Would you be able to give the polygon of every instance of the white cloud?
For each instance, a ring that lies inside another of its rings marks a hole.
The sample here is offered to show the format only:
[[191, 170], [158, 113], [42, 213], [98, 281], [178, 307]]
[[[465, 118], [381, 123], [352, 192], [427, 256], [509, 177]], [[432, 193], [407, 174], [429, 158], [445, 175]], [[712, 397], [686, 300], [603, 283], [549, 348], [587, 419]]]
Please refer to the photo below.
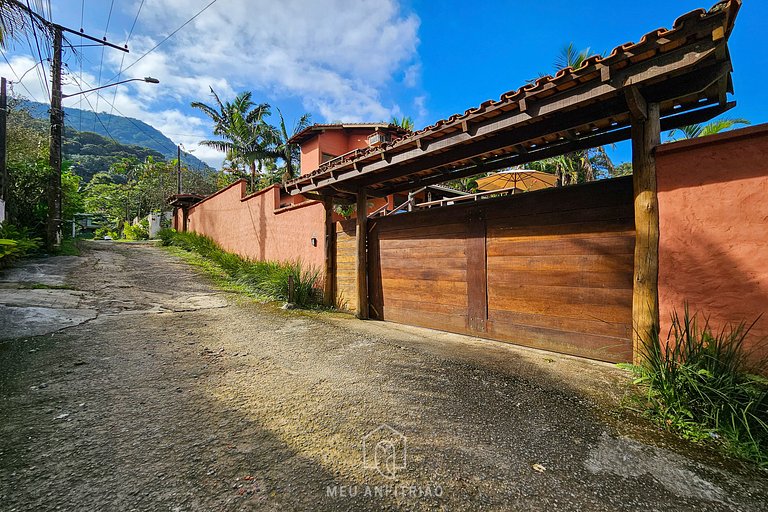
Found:
[[[155, 50], [136, 62], [143, 55], [207, 4], [210, 0], [145, 0], [136, 28], [129, 42], [130, 54], [106, 50], [100, 84], [109, 83], [117, 73], [124, 57], [124, 72], [120, 79], [150, 76], [160, 79], [159, 85], [135, 82], [99, 92], [98, 111], [110, 111], [112, 102], [119, 113], [139, 119], [160, 130], [175, 142], [195, 151], [194, 155], [217, 167], [224, 156], [197, 143], [210, 137], [210, 120], [188, 106], [193, 101], [210, 102], [210, 85], [225, 99], [232, 98], [237, 91], [252, 90], [257, 99], [277, 105], [291, 102], [312, 113], [315, 121], [381, 121], [403, 112], [387, 89], [391, 87], [413, 87], [418, 84], [421, 67], [417, 55], [419, 18], [401, 7], [398, 0], [281, 0], [220, 0]], [[83, 89], [97, 84], [96, 73], [99, 53], [83, 75]], [[33, 74], [24, 80], [38, 99], [44, 98]], [[139, 0], [121, 4], [131, 22], [139, 4]], [[25, 58], [13, 67], [26, 70], [35, 61]], [[64, 104], [89, 109], [88, 104], [71, 98]], [[127, 35], [123, 26], [109, 37], [119, 41]], [[96, 108], [96, 92], [86, 96]], [[65, 93], [77, 91], [76, 85], [65, 86]]]
[[[395, 108], [381, 100], [381, 92], [392, 83], [392, 78], [403, 66], [412, 65], [416, 55], [419, 21], [415, 15], [403, 14], [396, 0], [364, 0], [352, 3], [345, 0], [239, 1], [218, 2], [157, 50], [132, 67], [130, 73], [165, 73], [164, 77], [157, 76], [179, 96], [201, 95], [209, 83], [226, 96], [235, 89], [254, 87], [268, 92], [274, 98], [299, 97], [307, 109], [316, 111], [326, 120], [376, 120], [388, 118]], [[189, 0], [146, 0], [142, 21], [152, 27], [158, 34], [167, 33], [181, 24], [200, 7], [189, 7]], [[134, 39], [134, 47], [150, 47], [150, 41]], [[134, 61], [128, 56], [125, 65]]]
[[13, 93], [22, 95], [28, 97], [37, 101], [48, 102], [48, 93], [39, 77], [38, 72], [43, 73], [44, 76], [48, 77], [48, 71], [34, 59], [28, 56], [20, 55], [15, 55], [9, 58], [10, 65], [4, 60], [0, 61], [0, 74], [8, 79], [10, 89]]

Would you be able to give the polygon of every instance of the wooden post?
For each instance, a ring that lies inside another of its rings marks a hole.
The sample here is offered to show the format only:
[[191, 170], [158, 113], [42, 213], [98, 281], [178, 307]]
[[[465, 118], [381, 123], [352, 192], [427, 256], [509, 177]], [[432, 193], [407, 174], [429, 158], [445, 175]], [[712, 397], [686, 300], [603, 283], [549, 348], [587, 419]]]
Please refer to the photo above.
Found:
[[326, 305], [332, 307], [336, 305], [334, 284], [335, 276], [334, 270], [336, 227], [333, 218], [333, 201], [332, 197], [324, 197], [323, 202], [325, 209], [325, 247], [324, 302]]
[[365, 189], [361, 188], [357, 193], [356, 220], [356, 242], [357, 246], [356, 259], [357, 306], [357, 317], [361, 319], [369, 319], [368, 302], [367, 261], [367, 195]]
[[655, 149], [660, 143], [660, 114], [659, 103], [646, 103], [636, 90], [626, 96], [632, 114], [632, 151], [635, 225], [636, 233], [634, 260], [633, 309], [633, 350], [635, 363], [641, 363], [642, 345], [652, 331], [659, 329], [658, 274], [659, 228], [659, 218], [656, 175]]

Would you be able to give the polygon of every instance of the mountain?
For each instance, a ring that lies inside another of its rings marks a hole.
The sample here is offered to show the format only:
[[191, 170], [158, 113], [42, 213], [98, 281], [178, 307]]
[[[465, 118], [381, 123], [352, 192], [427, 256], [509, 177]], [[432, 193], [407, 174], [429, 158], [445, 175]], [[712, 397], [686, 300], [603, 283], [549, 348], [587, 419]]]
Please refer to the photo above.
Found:
[[147, 157], [151, 157], [158, 161], [167, 160], [164, 155], [154, 150], [142, 146], [122, 144], [92, 132], [80, 132], [67, 126], [64, 133], [62, 150], [65, 160], [72, 162], [72, 170], [87, 182], [91, 179], [94, 174], [108, 172], [112, 164], [132, 157], [139, 161], [145, 161]]
[[[149, 149], [161, 154], [168, 160], [175, 159], [177, 155], [177, 147], [175, 143], [158, 130], [147, 124], [137, 119], [110, 114], [105, 112], [99, 113], [98, 118], [93, 112], [74, 108], [64, 107], [65, 119], [65, 126], [79, 132], [92, 132], [107, 138], [111, 142], [110, 137], [120, 144], [132, 146], [138, 146]], [[48, 119], [50, 106], [48, 104], [30, 101], [22, 101], [20, 107], [26, 109], [34, 117], [40, 119]], [[212, 168], [189, 153], [182, 152], [182, 161], [188, 168], [206, 172], [211, 171]]]

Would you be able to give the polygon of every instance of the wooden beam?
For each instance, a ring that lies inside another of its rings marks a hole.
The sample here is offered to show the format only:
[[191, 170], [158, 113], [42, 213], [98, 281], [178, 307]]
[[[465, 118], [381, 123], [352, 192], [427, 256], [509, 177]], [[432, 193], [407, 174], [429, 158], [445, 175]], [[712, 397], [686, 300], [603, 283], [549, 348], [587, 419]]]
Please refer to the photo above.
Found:
[[333, 220], [333, 198], [326, 196], [323, 200], [325, 212], [325, 261], [324, 284], [324, 302], [327, 306], [331, 307], [335, 306], [335, 288], [334, 284], [335, 276], [335, 245], [336, 233], [335, 224]]
[[645, 100], [637, 87], [631, 86], [624, 90], [628, 109], [633, 119], [638, 120], [647, 120], [648, 107]]
[[[537, 107], [532, 110], [531, 105], [523, 104], [528, 112], [512, 110], [482, 121], [473, 122], [473, 135], [460, 131], [430, 142], [428, 147], [422, 146], [394, 154], [387, 160], [375, 160], [370, 163], [360, 165], [358, 171], [351, 170], [340, 170], [338, 178], [319, 179], [316, 185], [296, 185], [299, 192], [354, 178], [362, 174], [370, 174], [385, 167], [402, 164], [417, 159], [444, 152], [457, 146], [462, 146], [475, 136], [488, 137], [513, 127], [538, 119], [555, 114], [562, 116], [570, 109], [581, 103], [593, 110], [598, 106], [602, 107], [610, 99], [618, 98], [624, 103], [622, 88], [630, 86], [638, 87], [662, 79], [668, 80], [673, 77], [680, 77], [684, 82], [691, 78], [683, 76], [692, 72], [696, 73], [705, 61], [713, 59], [717, 44], [710, 41], [705, 41], [695, 45], [689, 44], [662, 55], [630, 66], [618, 72], [606, 83], [587, 82], [566, 92], [539, 99], [525, 98], [528, 102], [535, 101]], [[397, 151], [397, 146], [390, 150]]]
[[[478, 164], [456, 169], [441, 175], [434, 175], [417, 181], [399, 182], [395, 184], [376, 189], [377, 194], [390, 194], [474, 175], [479, 173], [527, 163], [571, 152], [614, 143], [631, 138], [631, 131], [629, 127], [618, 126], [609, 132], [592, 135], [588, 138], [570, 142], [564, 142], [544, 147], [526, 154], [509, 155], [501, 158], [482, 162], [482, 166]], [[661, 121], [661, 130], [665, 131], [691, 124], [706, 122], [731, 109], [735, 106], [735, 101], [722, 105], [708, 106], [695, 111], [683, 112], [666, 118]]]
[[367, 226], [367, 195], [365, 189], [361, 188], [357, 193], [356, 222], [356, 243], [357, 247], [356, 258], [357, 309], [357, 317], [361, 319], [369, 319], [368, 300], [367, 263], [367, 239], [368, 235]]
[[643, 343], [653, 339], [653, 334], [658, 334], [659, 324], [658, 278], [659, 218], [656, 176], [655, 148], [660, 144], [660, 112], [658, 103], [649, 103], [644, 117], [637, 117], [633, 119], [631, 130], [632, 134], [634, 206], [636, 236], [634, 261], [633, 308], [633, 350], [635, 363], [639, 363], [643, 352]]

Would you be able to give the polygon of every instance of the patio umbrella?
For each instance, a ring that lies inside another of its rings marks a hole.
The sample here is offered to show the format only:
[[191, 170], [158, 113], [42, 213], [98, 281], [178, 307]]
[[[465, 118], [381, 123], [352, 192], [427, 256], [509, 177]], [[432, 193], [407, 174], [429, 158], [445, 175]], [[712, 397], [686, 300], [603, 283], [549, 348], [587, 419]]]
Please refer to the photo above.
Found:
[[543, 172], [523, 169], [502, 171], [477, 180], [478, 191], [490, 191], [507, 189], [511, 189], [513, 193], [525, 191], [539, 190], [556, 186], [557, 178], [555, 175]]

